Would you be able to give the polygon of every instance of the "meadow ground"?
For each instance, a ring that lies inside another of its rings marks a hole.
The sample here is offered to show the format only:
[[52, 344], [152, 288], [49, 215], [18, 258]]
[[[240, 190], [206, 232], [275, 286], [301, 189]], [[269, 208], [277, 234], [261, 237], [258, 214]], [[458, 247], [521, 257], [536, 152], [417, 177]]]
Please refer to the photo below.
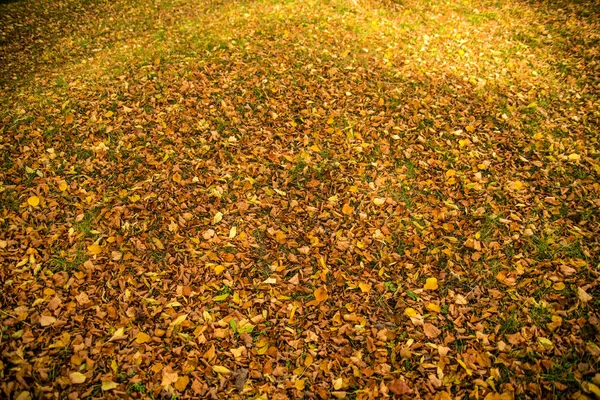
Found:
[[288, 0], [284, 1], [126, 0], [27, 0], [0, 3], [0, 398], [265, 398], [433, 398], [437, 399], [590, 398], [599, 397], [600, 213], [600, 6], [595, 2], [492, 0]]

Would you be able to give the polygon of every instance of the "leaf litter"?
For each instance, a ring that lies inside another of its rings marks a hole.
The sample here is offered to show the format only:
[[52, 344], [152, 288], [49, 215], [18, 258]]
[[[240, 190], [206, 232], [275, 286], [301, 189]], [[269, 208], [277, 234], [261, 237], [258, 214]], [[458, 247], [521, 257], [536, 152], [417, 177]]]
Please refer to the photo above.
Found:
[[384, 1], [366, 0], [221, 2], [169, 0], [151, 2], [66, 0], [60, 3], [23, 1], [0, 4], [0, 149], [0, 262], [0, 393], [7, 398], [341, 398], [592, 398], [600, 396], [599, 275], [600, 194], [598, 27], [597, 10], [591, 2]]

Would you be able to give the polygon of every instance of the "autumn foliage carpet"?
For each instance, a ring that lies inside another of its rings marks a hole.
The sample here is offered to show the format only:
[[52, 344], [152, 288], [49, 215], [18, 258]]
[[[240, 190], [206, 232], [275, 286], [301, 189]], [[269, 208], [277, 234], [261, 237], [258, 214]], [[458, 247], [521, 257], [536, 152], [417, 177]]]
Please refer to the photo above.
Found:
[[0, 397], [13, 399], [140, 398], [370, 399], [381, 398], [489, 399], [592, 398], [600, 396], [600, 142], [600, 6], [595, 2], [493, 0], [289, 0], [285, 1], [131, 0], [29, 0], [0, 3]]

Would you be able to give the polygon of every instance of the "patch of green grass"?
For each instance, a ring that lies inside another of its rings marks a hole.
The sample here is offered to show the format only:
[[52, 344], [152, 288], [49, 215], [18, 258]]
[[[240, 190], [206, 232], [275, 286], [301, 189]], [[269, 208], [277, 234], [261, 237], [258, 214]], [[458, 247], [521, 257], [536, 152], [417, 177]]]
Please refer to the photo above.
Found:
[[81, 221], [77, 221], [73, 223], [75, 229], [80, 233], [84, 234], [85, 237], [92, 237], [96, 235], [91, 231], [94, 231], [94, 221], [97, 215], [98, 215], [98, 211], [86, 211], [82, 220]]
[[145, 385], [141, 382], [139, 382], [128, 386], [127, 390], [127, 394], [136, 393], [141, 393], [145, 394], [146, 393], [146, 389]]
[[64, 271], [68, 273], [72, 271], [78, 271], [81, 265], [83, 265], [89, 258], [82, 247], [79, 247], [76, 251], [74, 255], [70, 256], [65, 255], [54, 258], [50, 261], [50, 266], [51, 264], [53, 272]]
[[517, 333], [521, 329], [522, 324], [517, 317], [516, 312], [512, 311], [501, 323], [498, 333], [500, 335]]
[[529, 315], [535, 325], [539, 327], [543, 327], [547, 324], [552, 321], [552, 313], [545, 307], [539, 306], [535, 306], [530, 309], [528, 316]]

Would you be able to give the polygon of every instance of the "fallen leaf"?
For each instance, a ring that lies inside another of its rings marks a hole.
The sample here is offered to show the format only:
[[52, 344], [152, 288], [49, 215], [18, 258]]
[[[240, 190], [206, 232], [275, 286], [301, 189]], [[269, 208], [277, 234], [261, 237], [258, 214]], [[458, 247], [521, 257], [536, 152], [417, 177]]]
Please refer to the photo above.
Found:
[[85, 382], [86, 378], [87, 377], [83, 374], [79, 372], [73, 372], [69, 374], [69, 378], [72, 384], [79, 384]]
[[354, 213], [354, 209], [347, 203], [343, 205], [342, 209], [342, 213], [346, 215], [351, 215]]
[[189, 377], [187, 376], [180, 376], [176, 381], [174, 385], [175, 389], [181, 392], [183, 392], [186, 388], [189, 383]]
[[424, 287], [424, 289], [429, 290], [434, 290], [438, 289], [438, 282], [436, 278], [434, 277], [430, 277], [432, 278], [427, 278]]
[[441, 333], [441, 331], [431, 323], [425, 323], [423, 326], [424, 331], [427, 337], [431, 339], [438, 337]]
[[141, 344], [149, 342], [151, 340], [151, 336], [150, 336], [143, 332], [139, 332], [137, 336], [135, 341], [137, 344]]
[[216, 372], [222, 374], [228, 374], [232, 372], [227, 368], [223, 366], [216, 365], [211, 368]]
[[320, 302], [319, 303], [323, 302], [327, 300], [329, 296], [325, 287], [321, 287], [314, 290], [314, 294], [316, 301]]
[[223, 214], [224, 213], [218, 212], [214, 215], [213, 220], [213, 224], [217, 224], [218, 223], [222, 220]]
[[586, 303], [590, 301], [593, 297], [586, 292], [583, 288], [579, 287], [577, 289], [577, 295], [579, 299], [580, 300], [584, 303]]
[[102, 382], [101, 387], [102, 390], [104, 391], [108, 391], [114, 389], [118, 387], [118, 383], [116, 383], [112, 381], [105, 381], [107, 382]]
[[102, 247], [96, 244], [94, 244], [87, 247], [88, 253], [88, 254], [93, 255], [97, 255], [101, 253], [102, 251]]
[[40, 203], [40, 198], [37, 196], [32, 196], [28, 198], [27, 202], [30, 206], [35, 207], [37, 207]]
[[109, 342], [119, 340], [123, 340], [121, 339], [125, 338], [124, 329], [122, 326], [121, 328], [119, 328], [114, 332], [112, 336], [109, 340]]
[[396, 379], [394, 380], [389, 382], [387, 386], [389, 390], [393, 393], [397, 395], [404, 395], [412, 392], [411, 388], [408, 385], [404, 380], [400, 379]]
[[43, 314], [40, 318], [40, 325], [44, 327], [52, 325], [56, 322], [56, 318], [52, 316], [44, 315]]

